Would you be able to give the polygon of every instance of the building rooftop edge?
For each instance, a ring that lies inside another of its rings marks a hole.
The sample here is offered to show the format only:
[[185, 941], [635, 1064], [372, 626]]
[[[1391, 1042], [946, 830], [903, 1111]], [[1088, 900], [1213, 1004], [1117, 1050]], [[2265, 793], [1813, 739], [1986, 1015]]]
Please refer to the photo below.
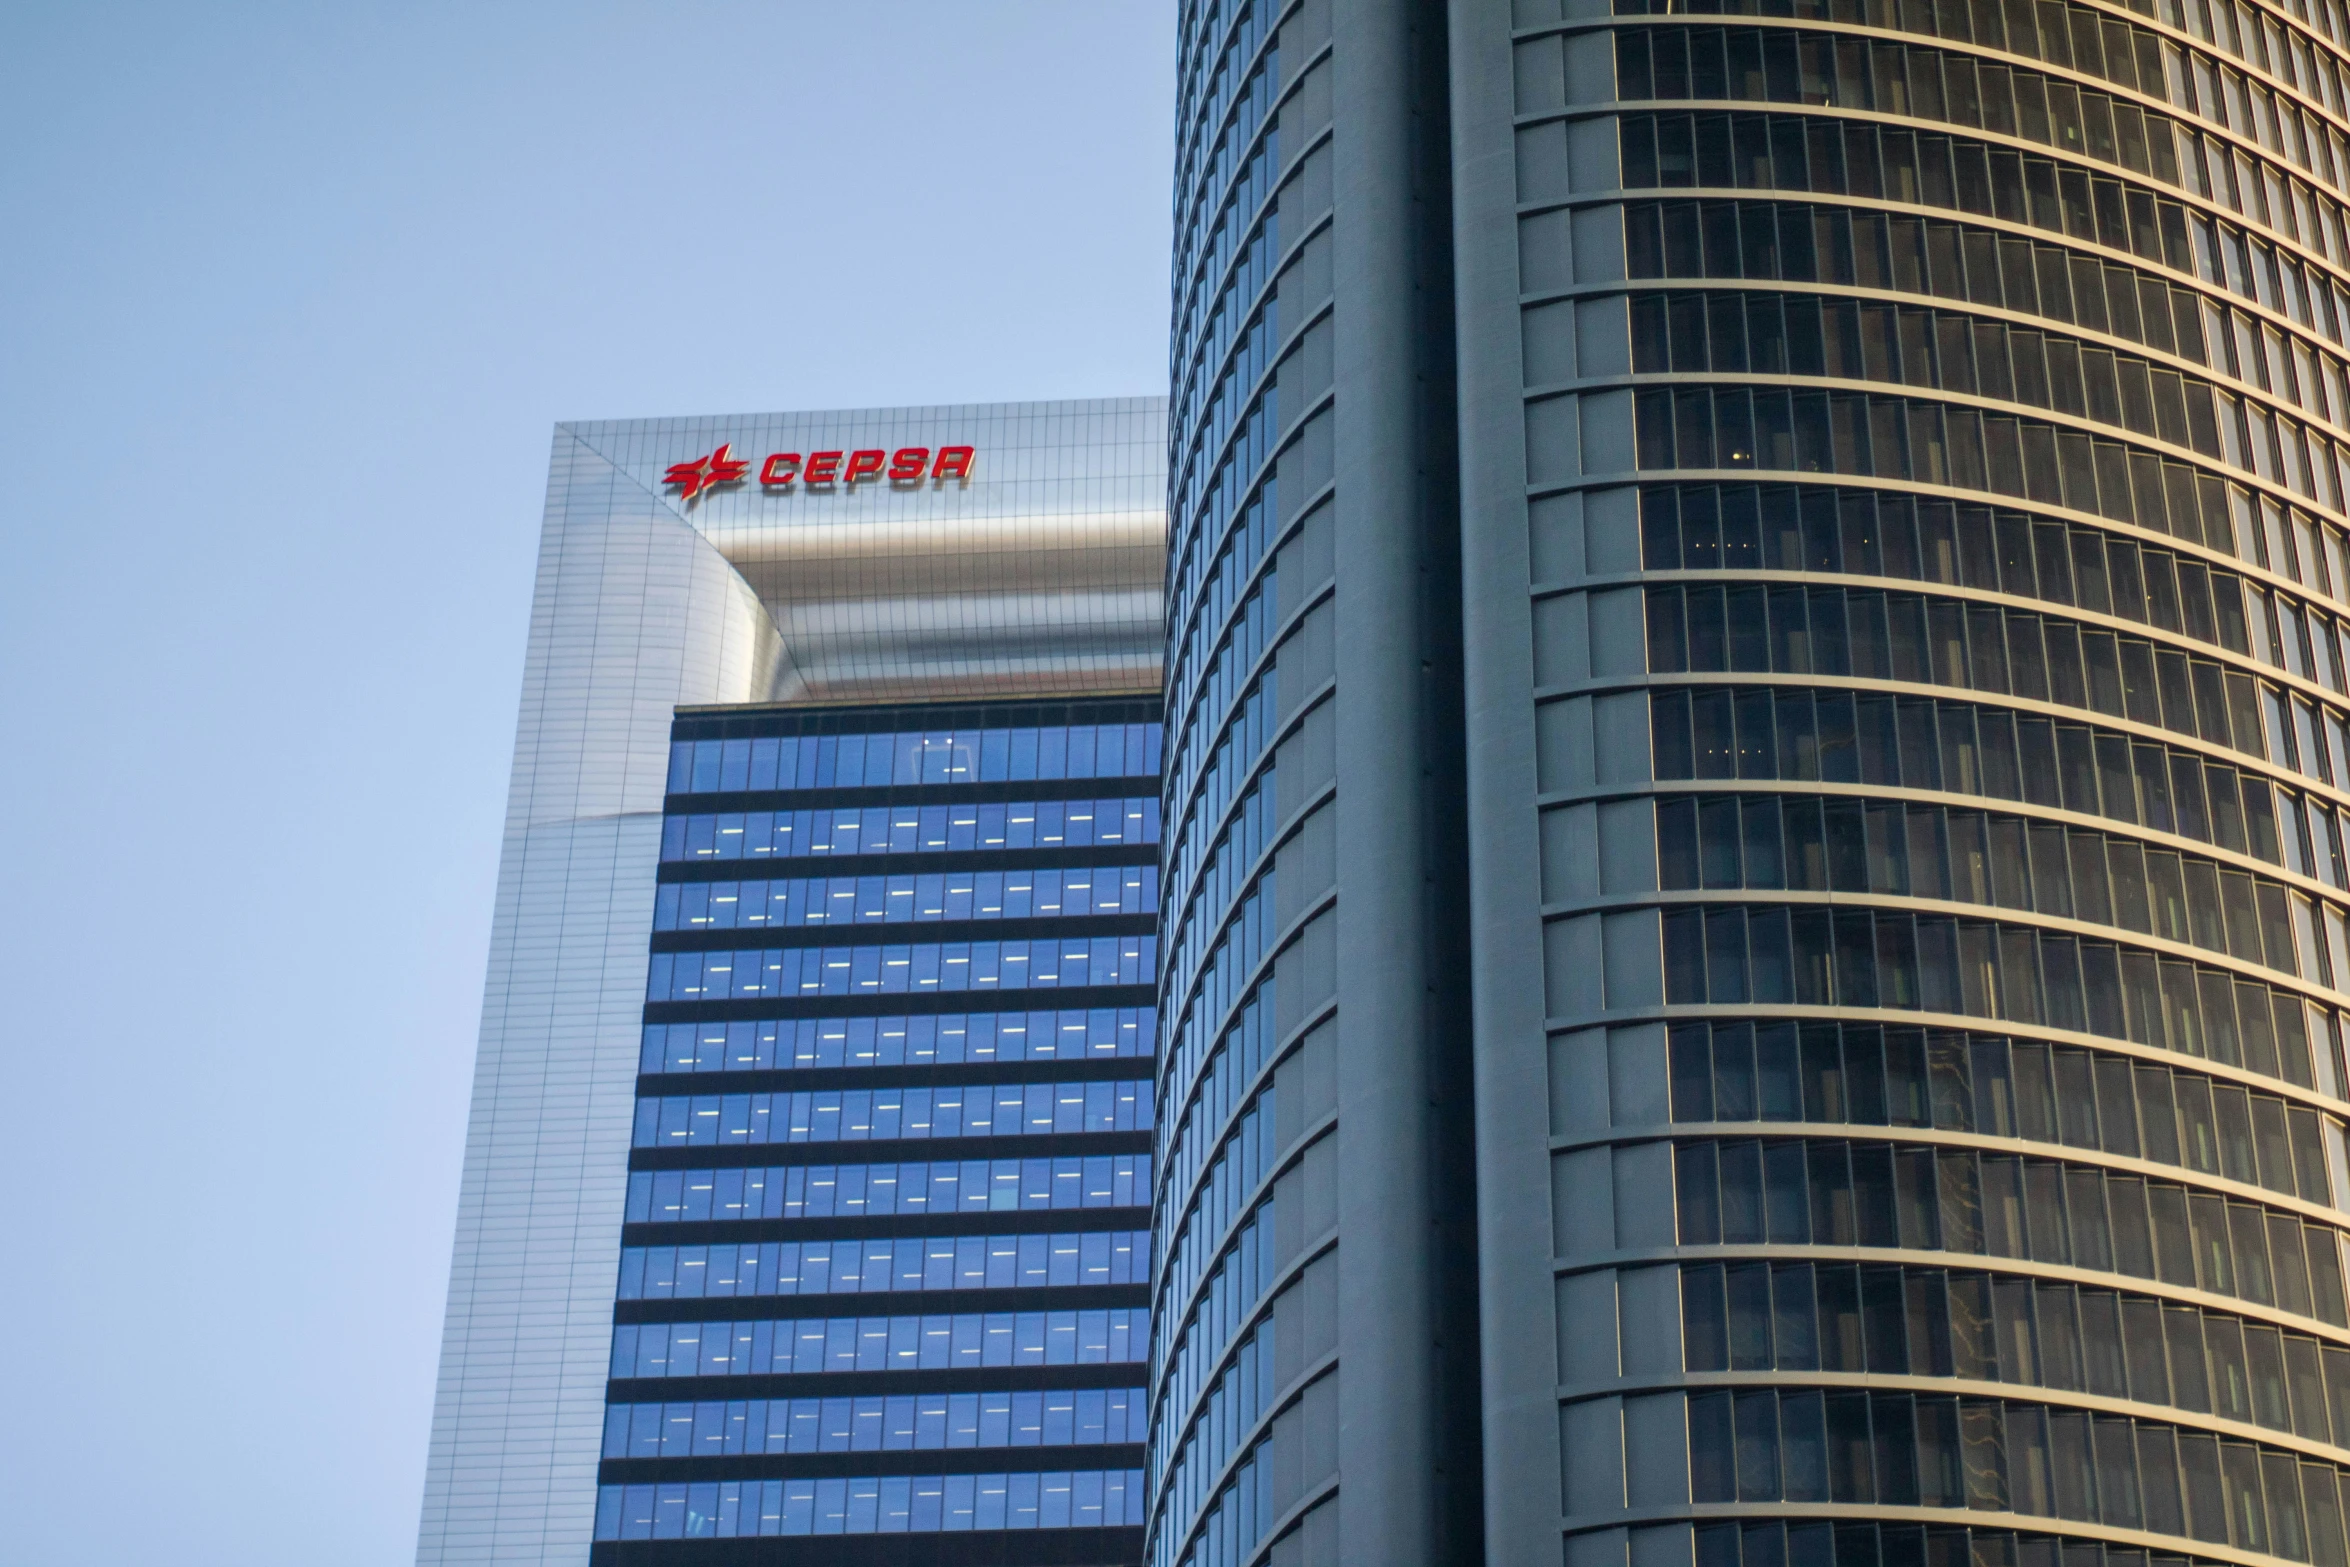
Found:
[[553, 422], [557, 432], [683, 424], [730, 419], [842, 418], [865, 415], [939, 414], [953, 411], [1086, 409], [1132, 411], [1164, 410], [1170, 402], [1166, 394], [1121, 394], [1095, 397], [865, 405], [855, 407], [735, 410], [613, 418], [564, 419]]

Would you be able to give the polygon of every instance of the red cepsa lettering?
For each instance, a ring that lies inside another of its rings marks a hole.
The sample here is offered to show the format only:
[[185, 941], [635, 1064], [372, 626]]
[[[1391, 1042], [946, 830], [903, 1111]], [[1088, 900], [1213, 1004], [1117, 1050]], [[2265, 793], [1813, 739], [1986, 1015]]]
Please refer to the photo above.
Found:
[[769, 488], [785, 488], [800, 480], [809, 485], [854, 484], [880, 475], [896, 483], [918, 482], [925, 478], [969, 480], [976, 450], [972, 446], [950, 446], [937, 449], [934, 462], [930, 447], [909, 447], [887, 452], [877, 449], [814, 452], [804, 457], [798, 452], [777, 452], [767, 455], [759, 471], [759, 483]]

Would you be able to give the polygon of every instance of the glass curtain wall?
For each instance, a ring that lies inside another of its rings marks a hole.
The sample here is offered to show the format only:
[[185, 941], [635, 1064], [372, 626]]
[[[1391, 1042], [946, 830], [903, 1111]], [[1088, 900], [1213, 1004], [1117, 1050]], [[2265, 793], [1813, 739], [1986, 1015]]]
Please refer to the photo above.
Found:
[[2336, 1], [1783, 0], [1739, 6], [1518, 0], [1514, 48], [1549, 998], [1566, 1559], [1737, 1567], [2050, 1567], [2266, 1556], [2343, 1567], [2350, 1458], [2350, 1317], [2344, 1310], [2344, 985], [2350, 985], [2350, 700], [2350, 404], [2350, 26]]
[[[1299, 1355], [1276, 1356], [1276, 1300], [1308, 1267], [1297, 1236], [1309, 1228], [1293, 1182], [1279, 1181], [1284, 1153], [1315, 1117], [1295, 1080], [1303, 1051], [1294, 1026], [1314, 1004], [1301, 984], [1277, 995], [1274, 942], [1310, 891], [1303, 876], [1276, 888], [1277, 838], [1311, 794], [1281, 741], [1330, 671], [1300, 672], [1282, 638], [1323, 596], [1329, 548], [1309, 567], [1299, 541], [1326, 537], [1328, 468], [1330, 120], [1327, 8], [1261, 0], [1196, 0], [1180, 12], [1170, 452], [1165, 907], [1158, 1185], [1156, 1189], [1148, 1559], [1155, 1567], [1247, 1563], [1301, 1482], [1275, 1487], [1278, 1412], [1298, 1398]], [[1308, 344], [1318, 345], [1319, 380], [1299, 370]]]
[[1161, 733], [1155, 699], [910, 709], [690, 711], [676, 721], [654, 919], [601, 1468], [596, 1561], [640, 1561], [662, 1541], [776, 1540], [773, 1560], [792, 1559], [794, 1536], [847, 1536], [825, 1560], [906, 1561], [907, 1535], [965, 1535], [921, 1559], [1067, 1563], [1135, 1560], [1141, 1545], [1155, 1045]]

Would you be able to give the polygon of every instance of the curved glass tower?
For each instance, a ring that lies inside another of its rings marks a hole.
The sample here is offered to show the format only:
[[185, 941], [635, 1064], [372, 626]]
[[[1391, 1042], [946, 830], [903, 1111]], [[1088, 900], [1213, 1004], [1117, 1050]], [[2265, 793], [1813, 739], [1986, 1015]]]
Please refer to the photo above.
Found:
[[2350, 29], [2334, 1], [1779, 0], [1738, 11], [1522, 0], [1454, 13], [1464, 505], [1489, 1527], [1501, 1559], [1623, 1564], [2050, 1567], [2278, 1558], [2342, 1567], [2350, 1436], [2341, 990], [2349, 981], [2350, 702], [2345, 333], [2350, 330]]
[[1147, 1560], [1155, 1567], [1237, 1567], [1256, 1561], [1422, 1564], [1475, 1557], [1475, 1284], [1459, 756], [1458, 593], [1441, 9], [1427, 5], [1198, 0], [1182, 13], [1175, 220], [1164, 899]]

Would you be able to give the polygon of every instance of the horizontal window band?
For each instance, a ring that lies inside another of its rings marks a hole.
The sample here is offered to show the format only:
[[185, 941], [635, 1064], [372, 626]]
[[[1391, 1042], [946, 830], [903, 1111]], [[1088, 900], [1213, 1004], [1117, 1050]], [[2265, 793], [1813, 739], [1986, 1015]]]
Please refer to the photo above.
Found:
[[1044, 1472], [1141, 1467], [1146, 1453], [1143, 1444], [1105, 1444], [1092, 1446], [1022, 1447], [852, 1452], [782, 1456], [746, 1455], [688, 1459], [610, 1459], [599, 1462], [598, 1479], [601, 1484], [768, 1479], [824, 1478], [898, 1474], [999, 1473], [1010, 1467]]
[[1059, 1365], [889, 1371], [853, 1371], [713, 1377], [619, 1378], [607, 1380], [606, 1405], [663, 1402], [712, 1402], [717, 1392], [727, 1401], [795, 1397], [978, 1393], [1003, 1391], [1129, 1389], [1136, 1383], [1139, 1361]]
[[1156, 843], [1112, 843], [1087, 846], [838, 855], [822, 854], [663, 862], [657, 879], [661, 883], [693, 883], [824, 875], [949, 874], [959, 870], [1083, 869], [1158, 865], [1159, 855]]
[[995, 1567], [1012, 1559], [1038, 1567], [1095, 1567], [1104, 1560], [1140, 1561], [1145, 1535], [1140, 1526], [967, 1530], [932, 1533], [898, 1532], [792, 1538], [788, 1547], [764, 1537], [599, 1541], [590, 1548], [589, 1567], [773, 1567], [786, 1559], [796, 1567]]
[[1156, 988], [1146, 984], [1046, 987], [1027, 989], [998, 988], [982, 991], [762, 998], [645, 1003], [642, 1020], [649, 1024], [921, 1014], [966, 1014], [973, 1010], [974, 998], [1036, 995], [1050, 1000], [1026, 1010], [1073, 1010], [1156, 1006]]
[[681, 707], [672, 723], [671, 741], [800, 737], [921, 731], [952, 732], [1126, 723], [1155, 723], [1161, 708], [1156, 696], [1074, 697], [1056, 700], [982, 701], [861, 707], [850, 713], [782, 704], [766, 711], [733, 703], [704, 708]]
[[697, 793], [675, 792], [664, 795], [665, 815], [850, 806], [926, 805], [1009, 802], [1034, 799], [1093, 799], [1109, 794], [1157, 794], [1160, 780], [1155, 774], [910, 785], [855, 786], [807, 789], [714, 791]]
[[961, 1152], [980, 1162], [1149, 1153], [1153, 1134], [1146, 1131], [1043, 1133], [1012, 1136], [752, 1144], [713, 1147], [637, 1148], [630, 1152], [629, 1170], [644, 1171], [855, 1164], [859, 1166], [894, 1162], [953, 1163]]
[[[824, 1321], [853, 1317], [905, 1317], [987, 1313], [1130, 1310], [1149, 1307], [1149, 1287], [1142, 1284], [789, 1295], [738, 1295], [689, 1299], [615, 1301], [614, 1324], [637, 1326], [677, 1322]], [[711, 1386], [710, 1379], [699, 1379], [697, 1385]]]
[[759, 1242], [948, 1237], [953, 1236], [1082, 1233], [1109, 1230], [1146, 1230], [1151, 1220], [1147, 1206], [891, 1214], [867, 1217], [841, 1216], [807, 1219], [755, 1219], [626, 1224], [621, 1235], [623, 1246], [681, 1246]]
[[769, 950], [941, 943], [1156, 934], [1156, 914], [1113, 914], [1109, 915], [1067, 915], [1005, 920], [864, 922], [829, 925], [750, 927], [720, 930], [655, 932], [650, 937], [651, 952], [743, 951], [746, 937], [758, 940]]
[[796, 1068], [699, 1073], [639, 1074], [636, 1091], [641, 1099], [771, 1091], [1126, 1080], [1150, 1075], [1152, 1057], [1129, 1055], [864, 1067]]

